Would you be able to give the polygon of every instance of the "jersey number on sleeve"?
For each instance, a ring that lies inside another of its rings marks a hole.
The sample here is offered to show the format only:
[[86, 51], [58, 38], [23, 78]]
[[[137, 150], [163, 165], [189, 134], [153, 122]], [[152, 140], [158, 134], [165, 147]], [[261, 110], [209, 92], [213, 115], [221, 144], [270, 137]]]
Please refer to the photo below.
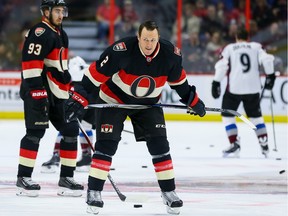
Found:
[[30, 43], [29, 45], [28, 54], [40, 55], [42, 47], [42, 45], [38, 44]]
[[243, 73], [245, 73], [249, 72], [251, 65], [249, 55], [245, 53], [242, 53], [240, 57], [240, 61], [243, 66]]

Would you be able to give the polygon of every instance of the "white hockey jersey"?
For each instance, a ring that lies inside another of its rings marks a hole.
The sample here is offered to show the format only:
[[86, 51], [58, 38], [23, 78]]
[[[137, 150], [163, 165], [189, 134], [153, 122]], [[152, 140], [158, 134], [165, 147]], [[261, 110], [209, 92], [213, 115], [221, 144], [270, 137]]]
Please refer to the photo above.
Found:
[[260, 92], [261, 90], [260, 74], [259, 69], [260, 65], [263, 65], [266, 75], [274, 73], [274, 63], [273, 65], [274, 58], [272, 55], [268, 54], [261, 48], [261, 44], [254, 42], [249, 42], [241, 41], [243, 42], [238, 42], [227, 45], [223, 50], [221, 54], [221, 58], [215, 65], [215, 73], [214, 80], [220, 82], [227, 74], [228, 78], [227, 83], [228, 91], [234, 94], [254, 94]]

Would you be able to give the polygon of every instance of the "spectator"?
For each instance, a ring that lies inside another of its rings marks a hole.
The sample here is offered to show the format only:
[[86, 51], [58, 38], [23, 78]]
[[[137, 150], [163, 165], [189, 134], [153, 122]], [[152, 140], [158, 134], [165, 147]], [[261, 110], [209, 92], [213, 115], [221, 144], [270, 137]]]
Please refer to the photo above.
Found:
[[135, 36], [138, 28], [139, 24], [138, 16], [133, 5], [132, 0], [125, 0], [123, 4], [123, 7], [121, 13], [122, 20], [120, 30], [119, 28], [119, 32], [117, 32], [117, 36], [120, 38], [124, 37], [125, 36]]
[[207, 11], [204, 0], [197, 0], [195, 4], [195, 12], [194, 12], [196, 16], [200, 17], [201, 18], [202, 18], [207, 15]]
[[[200, 30], [201, 18], [200, 18], [194, 14], [195, 8], [191, 3], [185, 3], [183, 7], [183, 15], [181, 19], [182, 29], [182, 38], [184, 39], [188, 39], [191, 34], [194, 33], [198, 34]], [[177, 26], [177, 21], [176, 21], [173, 27], [173, 34], [174, 38], [176, 36]], [[176, 38], [172, 39], [175, 40], [175, 39]]]
[[223, 44], [222, 40], [222, 36], [220, 32], [218, 31], [214, 31], [216, 32], [213, 32], [210, 40], [207, 44], [206, 47], [206, 51], [208, 55], [208, 59], [210, 63], [214, 65], [218, 59], [219, 55], [224, 44]]
[[217, 15], [216, 7], [213, 5], [208, 5], [207, 10], [207, 15], [202, 18], [202, 20], [200, 28], [200, 39], [204, 41], [209, 40], [210, 36], [212, 36], [213, 32], [217, 31], [220, 32], [224, 30], [224, 27], [222, 23], [220, 18]]
[[272, 23], [274, 18], [273, 17], [272, 11], [270, 6], [267, 4], [266, 0], [256, 0], [256, 5], [254, 6], [252, 15], [254, 20], [256, 21], [259, 28], [262, 29], [263, 29], [268, 26]]
[[[207, 67], [209, 63], [207, 62], [207, 58], [205, 50], [205, 47], [201, 43], [199, 39], [199, 36], [197, 32], [191, 32], [188, 39], [184, 40], [183, 43], [182, 53], [183, 57], [183, 67], [186, 68], [187, 73], [191, 72], [195, 73], [196, 72], [202, 72], [207, 71]], [[212, 71], [210, 67], [208, 71]]]
[[111, 8], [110, 1], [108, 0], [104, 0], [103, 4], [102, 4], [97, 8], [96, 12], [97, 32], [96, 38], [99, 39], [100, 42], [105, 42], [106, 44], [109, 35], [110, 17], [111, 16], [114, 23], [114, 27], [116, 28], [120, 26], [119, 25], [121, 21], [121, 11], [119, 7], [115, 4], [114, 6], [114, 10], [112, 13]]

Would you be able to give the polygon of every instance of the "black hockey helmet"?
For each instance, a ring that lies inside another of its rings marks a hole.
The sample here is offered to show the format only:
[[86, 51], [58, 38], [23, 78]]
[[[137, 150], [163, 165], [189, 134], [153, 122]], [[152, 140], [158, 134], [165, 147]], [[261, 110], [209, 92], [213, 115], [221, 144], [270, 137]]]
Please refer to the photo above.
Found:
[[44, 13], [42, 12], [46, 9], [49, 9], [51, 11], [53, 7], [59, 6], [63, 6], [64, 8], [64, 17], [68, 17], [68, 10], [66, 2], [63, 0], [42, 0], [40, 8], [42, 16]]

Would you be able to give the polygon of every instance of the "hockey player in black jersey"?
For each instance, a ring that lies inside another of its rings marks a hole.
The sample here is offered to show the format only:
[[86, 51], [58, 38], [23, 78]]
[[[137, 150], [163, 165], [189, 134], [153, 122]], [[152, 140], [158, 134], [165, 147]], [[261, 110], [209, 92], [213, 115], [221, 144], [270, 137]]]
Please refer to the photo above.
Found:
[[[186, 73], [182, 66], [182, 58], [180, 50], [169, 42], [160, 38], [159, 30], [157, 24], [152, 21], [147, 21], [140, 25], [138, 32], [138, 36], [126, 38], [118, 41], [106, 49], [102, 54], [98, 60], [91, 64], [86, 71], [82, 81], [87, 90], [100, 87], [99, 96], [96, 103], [139, 104], [154, 104], [159, 103], [161, 92], [166, 82], [180, 95], [182, 101], [187, 107], [191, 114], [196, 114], [202, 117], [206, 114], [204, 104], [197, 95], [195, 86], [190, 86], [186, 78]], [[116, 152], [123, 128], [123, 121], [129, 116], [134, 126], [135, 137], [137, 141], [146, 141], [148, 150], [152, 157], [152, 161], [160, 188], [163, 201], [167, 208], [168, 213], [175, 214], [179, 214], [181, 208], [183, 203], [176, 193], [173, 165], [166, 133], [164, 114], [162, 108], [156, 107], [144, 109], [129, 109], [107, 108], [96, 110], [96, 142], [88, 180], [87, 203], [87, 212], [97, 214], [104, 204], [101, 197], [101, 193], [111, 165], [113, 156]]]
[[63, 17], [67, 16], [68, 11], [64, 0], [42, 0], [41, 7], [42, 21], [30, 29], [26, 36], [22, 52], [22, 81], [20, 89], [20, 95], [24, 102], [24, 110], [26, 133], [22, 139], [20, 145], [19, 162], [16, 185], [18, 190], [16, 195], [37, 196], [40, 189], [40, 185], [31, 179], [39, 147], [39, 143], [49, 125], [49, 119], [53, 125], [63, 136], [63, 138], [60, 143], [60, 152], [61, 166], [58, 195], [65, 196], [81, 196], [84, 187], [75, 181], [73, 177], [76, 164], [77, 154], [77, 138], [79, 129], [76, 119], [76, 109], [81, 112], [88, 103], [83, 96], [76, 91], [69, 91], [70, 87], [71, 79], [67, 66], [68, 50], [68, 38], [65, 32], [62, 28]]

